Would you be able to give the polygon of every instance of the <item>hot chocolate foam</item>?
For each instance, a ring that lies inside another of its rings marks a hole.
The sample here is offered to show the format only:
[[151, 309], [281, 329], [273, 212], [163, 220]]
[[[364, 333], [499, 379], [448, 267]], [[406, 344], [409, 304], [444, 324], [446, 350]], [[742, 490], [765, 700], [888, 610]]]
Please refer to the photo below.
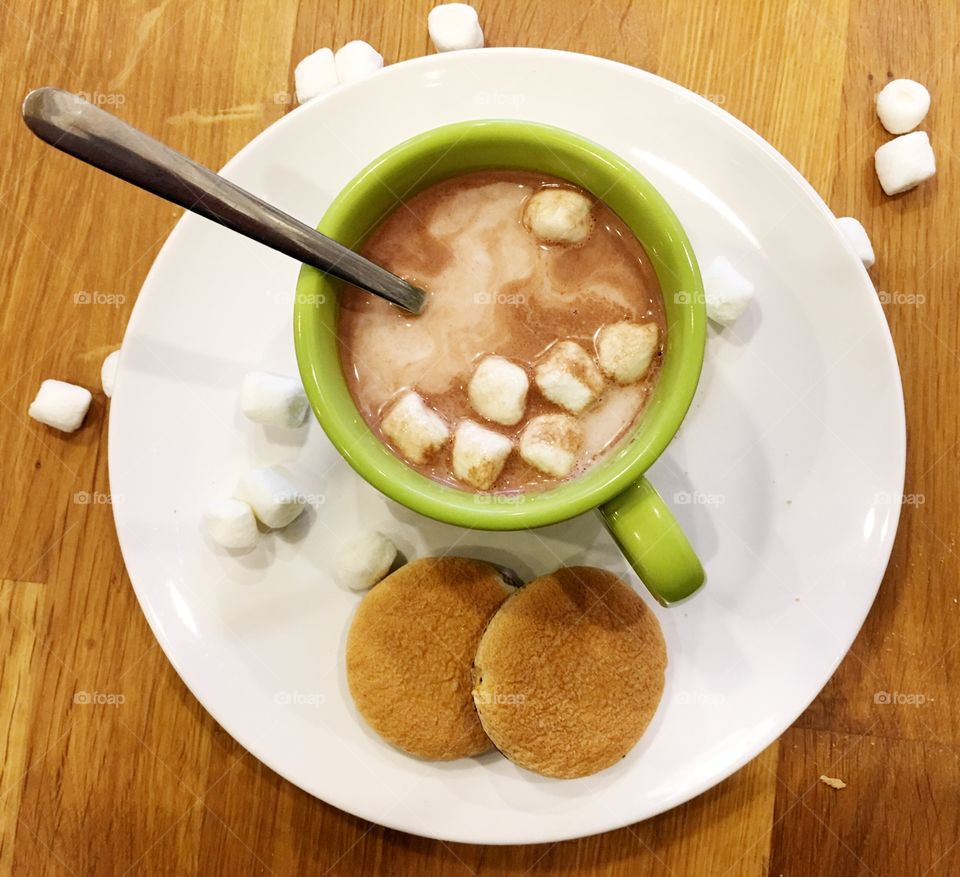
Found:
[[[489, 171], [460, 176], [434, 185], [396, 208], [374, 231], [364, 246], [365, 255], [427, 291], [428, 300], [422, 315], [413, 318], [385, 302], [351, 287], [342, 293], [339, 329], [341, 357], [350, 390], [366, 422], [380, 435], [379, 422], [384, 407], [403, 390], [413, 388], [452, 425], [462, 419], [483, 420], [471, 409], [465, 389], [476, 363], [485, 355], [497, 354], [528, 368], [554, 341], [572, 339], [593, 355], [595, 334], [602, 325], [623, 320], [658, 323], [663, 336], [664, 314], [657, 280], [645, 252], [626, 226], [604, 204], [595, 205], [595, 230], [581, 246], [549, 246], [539, 243], [519, 221], [525, 199], [545, 185], [569, 185], [558, 180], [518, 171]], [[599, 401], [583, 415], [584, 443], [580, 472], [620, 439], [638, 417], [655, 378], [655, 367], [643, 382], [626, 387], [609, 386]], [[496, 490], [536, 489], [554, 482], [512, 455], [497, 484]], [[453, 483], [448, 450], [433, 464], [419, 468], [435, 478]], [[558, 410], [532, 386], [525, 418]], [[514, 428], [483, 424], [515, 439], [523, 423]]]

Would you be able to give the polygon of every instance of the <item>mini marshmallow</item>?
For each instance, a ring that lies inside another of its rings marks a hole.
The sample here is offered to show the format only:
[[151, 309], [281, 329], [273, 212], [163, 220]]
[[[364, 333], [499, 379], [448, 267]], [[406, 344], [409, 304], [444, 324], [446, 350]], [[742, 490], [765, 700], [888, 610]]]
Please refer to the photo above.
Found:
[[542, 241], [548, 243], [581, 243], [590, 235], [593, 225], [593, 201], [583, 194], [571, 189], [552, 186], [542, 188], [527, 199], [522, 209], [522, 222], [529, 231]]
[[603, 388], [604, 380], [592, 357], [578, 343], [571, 341], [562, 341], [552, 346], [535, 368], [535, 380], [543, 395], [549, 400], [575, 414], [579, 414], [597, 399]]
[[308, 408], [307, 396], [299, 380], [266, 372], [254, 371], [246, 374], [242, 382], [240, 396], [240, 404], [242, 412], [251, 420], [260, 424], [288, 428], [296, 428], [303, 424]]
[[383, 67], [383, 57], [369, 44], [360, 40], [354, 40], [341, 47], [336, 53], [335, 58], [336, 72], [340, 83], [344, 83], [364, 77], [375, 72]]
[[296, 95], [298, 103], [302, 104], [320, 95], [330, 91], [338, 85], [339, 81], [334, 52], [329, 48], [321, 48], [301, 60], [296, 67], [294, 73]]
[[381, 422], [383, 432], [405, 457], [413, 463], [421, 464], [426, 462], [440, 450], [449, 438], [449, 431], [443, 419], [435, 412], [426, 406], [422, 398], [415, 391], [406, 391], [391, 408]]
[[619, 384], [630, 384], [636, 382], [645, 375], [657, 350], [659, 339], [659, 327], [653, 322], [642, 324], [624, 321], [604, 326], [597, 335], [596, 344], [599, 364], [602, 371]]
[[707, 316], [712, 320], [724, 326], [732, 325], [745, 311], [753, 297], [755, 284], [741, 275], [725, 257], [721, 256], [713, 260], [703, 275]]
[[210, 538], [222, 547], [229, 549], [250, 549], [256, 544], [259, 534], [252, 508], [248, 503], [232, 498], [217, 500], [208, 507], [204, 514], [204, 522]]
[[103, 392], [107, 398], [112, 398], [120, 353], [118, 349], [109, 354], [102, 363], [101, 370], [101, 383]]
[[519, 451], [522, 459], [542, 472], [557, 477], [565, 477], [570, 474], [576, 461], [578, 452], [583, 440], [581, 428], [574, 418], [564, 414], [553, 414], [534, 417], [526, 425], [521, 433], [519, 441]]
[[44, 424], [65, 432], [70, 433], [78, 429], [83, 422], [92, 400], [92, 394], [85, 388], [58, 380], [49, 379], [43, 381], [36, 396], [29, 407], [28, 412], [30, 417]]
[[433, 8], [428, 16], [428, 29], [432, 42], [438, 52], [443, 52], [466, 49], [482, 48], [484, 44], [484, 37], [479, 21], [477, 13], [473, 7], [464, 3], [446, 3]]
[[470, 421], [463, 421], [458, 426], [455, 433], [452, 454], [453, 474], [460, 480], [480, 490], [488, 490], [498, 478], [513, 447], [513, 443], [509, 438]]
[[523, 417], [529, 385], [529, 380], [524, 369], [499, 356], [487, 356], [478, 365], [468, 385], [468, 396], [471, 404], [475, 411], [487, 420], [508, 426], [517, 424]]
[[912, 189], [924, 181], [933, 177], [936, 172], [936, 160], [927, 132], [919, 131], [897, 137], [878, 148], [875, 154], [875, 162], [876, 172], [884, 192], [888, 195], [894, 195]]
[[929, 92], [921, 83], [908, 79], [897, 79], [888, 83], [876, 96], [876, 110], [881, 122], [888, 132], [897, 135], [904, 134], [913, 130], [923, 121], [929, 109], [931, 100]]
[[272, 468], [262, 468], [249, 471], [240, 479], [234, 497], [250, 505], [256, 518], [262, 523], [271, 528], [282, 528], [288, 525], [303, 512], [306, 502], [305, 498], [295, 484], [282, 473]]
[[868, 270], [875, 262], [875, 254], [869, 236], [861, 223], [853, 217], [839, 217], [837, 222], [841, 230], [853, 247], [857, 255]]
[[370, 531], [346, 543], [339, 551], [335, 559], [335, 575], [338, 581], [351, 590], [358, 591], [370, 588], [386, 576], [397, 557], [397, 547], [380, 532]]

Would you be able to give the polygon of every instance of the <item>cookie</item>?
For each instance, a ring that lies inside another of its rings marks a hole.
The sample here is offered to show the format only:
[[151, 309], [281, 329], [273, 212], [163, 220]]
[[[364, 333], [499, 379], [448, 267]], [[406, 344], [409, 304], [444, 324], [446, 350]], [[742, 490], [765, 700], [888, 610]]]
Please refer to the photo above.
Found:
[[641, 737], [653, 717], [663, 693], [667, 660], [664, 639], [656, 617], [634, 590], [611, 572], [589, 567], [569, 567], [536, 579], [513, 593], [497, 611], [480, 640], [474, 667], [474, 700], [484, 730], [499, 750], [514, 763], [537, 773], [554, 778], [579, 778], [605, 769], [623, 758]]
[[492, 747], [482, 728], [471, 697], [473, 661], [481, 635], [493, 614], [512, 590], [493, 566], [463, 557], [423, 558], [405, 565], [373, 587], [358, 607], [349, 631], [346, 652], [347, 678], [351, 695], [361, 715], [382, 738], [405, 752], [426, 759], [446, 760], [481, 754]]

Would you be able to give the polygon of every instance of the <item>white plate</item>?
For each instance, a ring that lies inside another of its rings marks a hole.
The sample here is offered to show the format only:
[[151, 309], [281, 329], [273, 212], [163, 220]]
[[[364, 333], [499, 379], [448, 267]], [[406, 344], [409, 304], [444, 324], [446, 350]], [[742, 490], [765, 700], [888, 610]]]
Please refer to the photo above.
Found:
[[[671, 656], [664, 702], [643, 740], [621, 764], [583, 781], [550, 781], [518, 769], [496, 754], [447, 764], [422, 763], [391, 749], [363, 726], [347, 694], [342, 657], [345, 633], [358, 596], [339, 589], [330, 577], [330, 558], [341, 541], [362, 527], [389, 532], [409, 557], [445, 550], [507, 562], [526, 574], [540, 574], [568, 561], [596, 564], [630, 575], [594, 515], [536, 532], [474, 533], [428, 521], [385, 500], [346, 467], [315, 423], [299, 433], [267, 433], [238, 413], [238, 387], [244, 372], [255, 367], [295, 374], [291, 318], [297, 264], [193, 216], [182, 219], [150, 271], [127, 330], [110, 421], [110, 474], [119, 539], [140, 603], [161, 645], [186, 684], [223, 727], [264, 763], [312, 794], [360, 817], [417, 834], [464, 842], [529, 843], [583, 836], [651, 817], [704, 791], [750, 760], [786, 729], [824, 685], [852, 643], [879, 587], [896, 529], [904, 469], [905, 435], [901, 383], [886, 323], [870, 280], [817, 194], [775, 150], [724, 111], [659, 77], [605, 60], [544, 50], [492, 49], [422, 58], [394, 66], [297, 109], [259, 136], [226, 166], [227, 176], [305, 221], [316, 223], [334, 194], [368, 161], [408, 136], [445, 123], [483, 117], [523, 118], [561, 126], [601, 143], [636, 165], [659, 188], [686, 226], [702, 264], [723, 252], [756, 284], [758, 299], [734, 331], [711, 335], [701, 387], [690, 416], [650, 477], [675, 508], [708, 570], [708, 585], [692, 602], [658, 612]], [[210, 499], [228, 494], [244, 468], [285, 463], [316, 500], [300, 522], [239, 559], [214, 550], [201, 533], [200, 512]]]

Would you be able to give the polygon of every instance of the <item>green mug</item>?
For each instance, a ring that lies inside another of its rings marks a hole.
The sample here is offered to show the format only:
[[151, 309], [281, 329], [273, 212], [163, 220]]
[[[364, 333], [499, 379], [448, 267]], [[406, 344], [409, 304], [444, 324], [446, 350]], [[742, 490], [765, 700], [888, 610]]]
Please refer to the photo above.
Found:
[[450, 176], [486, 169], [520, 169], [564, 178], [591, 192], [622, 218], [643, 245], [655, 269], [663, 294], [668, 327], [661, 373], [647, 407], [636, 425], [613, 452], [575, 479], [545, 491], [523, 495], [521, 501], [502, 504], [489, 495], [462, 490], [429, 479], [402, 462], [369, 429], [353, 402], [343, 375], [336, 341], [338, 280], [306, 265], [298, 279], [294, 318], [295, 348], [302, 380], [315, 415], [334, 446], [359, 475], [384, 494], [408, 508], [444, 523], [486, 530], [518, 530], [555, 524], [595, 508], [625, 557], [655, 598], [664, 605], [687, 598], [704, 583], [704, 570], [676, 520], [644, 474], [673, 438], [694, 396], [703, 362], [706, 328], [701, 279], [691, 245], [675, 215], [653, 186], [629, 164], [596, 144], [561, 129], [519, 121], [483, 120], [457, 123], [429, 131], [401, 143], [365, 167], [333, 201], [319, 225], [319, 231], [356, 250], [379, 221], [402, 200]]

